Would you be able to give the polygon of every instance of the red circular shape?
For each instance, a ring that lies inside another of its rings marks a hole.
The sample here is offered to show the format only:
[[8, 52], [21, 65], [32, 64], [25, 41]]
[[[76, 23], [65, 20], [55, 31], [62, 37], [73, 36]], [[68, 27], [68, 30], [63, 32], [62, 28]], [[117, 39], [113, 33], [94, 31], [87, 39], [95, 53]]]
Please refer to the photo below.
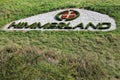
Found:
[[75, 17], [76, 15], [77, 14], [73, 11], [67, 11], [65, 12], [61, 15], [62, 20], [63, 19], [71, 19]]

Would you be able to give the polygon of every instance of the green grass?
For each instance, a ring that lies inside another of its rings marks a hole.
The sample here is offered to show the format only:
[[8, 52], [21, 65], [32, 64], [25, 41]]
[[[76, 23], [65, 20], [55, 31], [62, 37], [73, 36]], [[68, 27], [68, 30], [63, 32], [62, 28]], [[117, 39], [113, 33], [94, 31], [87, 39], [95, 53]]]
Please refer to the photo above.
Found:
[[22, 31], [6, 31], [0, 30], [0, 80], [35, 80], [39, 78], [43, 80], [119, 80], [120, 78], [120, 23], [120, 1], [118, 0], [0, 0], [0, 28], [3, 28], [3, 26], [12, 21], [38, 14], [62, 8], [74, 7], [79, 8], [83, 8], [99, 12], [110, 15], [112, 17], [116, 20], [117, 25], [117, 29], [113, 31], [107, 32], [93, 32], [85, 31], [87, 32], [79, 31], [72, 31], [68, 32], [60, 31], [59, 32], [55, 31], [30, 31], [26, 32]]

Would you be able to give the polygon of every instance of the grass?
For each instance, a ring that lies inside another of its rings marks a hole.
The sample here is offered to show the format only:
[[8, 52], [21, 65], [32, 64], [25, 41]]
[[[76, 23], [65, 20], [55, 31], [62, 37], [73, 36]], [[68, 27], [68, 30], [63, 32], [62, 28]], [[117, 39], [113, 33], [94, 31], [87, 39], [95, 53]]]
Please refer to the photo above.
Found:
[[[107, 54], [105, 53], [98, 54], [89, 52], [89, 53], [84, 52], [84, 54], [76, 55], [78, 54], [64, 54], [58, 50], [54, 49], [43, 49], [36, 47], [29, 47], [19, 48], [15, 46], [7, 46], [7, 47], [0, 50], [2, 56], [0, 58], [1, 62], [0, 60], [1, 65], [0, 68], [2, 68], [2, 72], [0, 76], [1, 78], [1, 80], [26, 80], [24, 79], [31, 80], [35, 80], [38, 78], [42, 79], [43, 80], [47, 79], [48, 80], [83, 80], [81, 79], [88, 80], [94, 80], [92, 79], [99, 80], [113, 80], [113, 78], [119, 79], [119, 64], [118, 66], [119, 60], [113, 60], [119, 58], [115, 53], [113, 57], [113, 55], [108, 53]], [[115, 68], [118, 67], [118, 69]], [[108, 63], [110, 64], [105, 64]], [[112, 69], [114, 70], [111, 70]]]
[[108, 14], [116, 20], [117, 25], [117, 29], [113, 31], [107, 32], [88, 32], [90, 31], [85, 32], [81, 31], [79, 32], [75, 31], [67, 32], [62, 31], [58, 32], [47, 31], [41, 32], [43, 31], [30, 31], [26, 32], [22, 31], [6, 31], [0, 30], [0, 80], [35, 80], [39, 78], [39, 79], [44, 80], [119, 80], [120, 78], [120, 34], [120, 4], [119, 6], [120, 2], [119, 0], [84, 0], [29, 0], [0, 0], [0, 28], [3, 28], [3, 26], [12, 21], [38, 14], [50, 11], [56, 10], [56, 9], [72, 7], [83, 8], [99, 12], [106, 14]]

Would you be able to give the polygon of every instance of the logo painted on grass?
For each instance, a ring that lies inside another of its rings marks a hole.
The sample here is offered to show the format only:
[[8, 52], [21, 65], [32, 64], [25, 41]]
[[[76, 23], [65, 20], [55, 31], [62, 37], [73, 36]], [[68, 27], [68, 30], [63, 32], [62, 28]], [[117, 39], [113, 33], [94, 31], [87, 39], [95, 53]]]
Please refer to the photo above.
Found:
[[55, 16], [56, 20], [61, 21], [70, 21], [76, 19], [78, 16], [79, 18], [80, 13], [78, 11], [72, 10], [67, 10], [59, 13]]
[[5, 30], [78, 30], [87, 31], [85, 30], [94, 31], [109, 31], [114, 30], [116, 29], [116, 25], [115, 20], [107, 15], [92, 11], [83, 9], [72, 8], [74, 9], [67, 9], [59, 10], [55, 11], [42, 14], [41, 14], [27, 18], [15, 21], [9, 24], [4, 27]]

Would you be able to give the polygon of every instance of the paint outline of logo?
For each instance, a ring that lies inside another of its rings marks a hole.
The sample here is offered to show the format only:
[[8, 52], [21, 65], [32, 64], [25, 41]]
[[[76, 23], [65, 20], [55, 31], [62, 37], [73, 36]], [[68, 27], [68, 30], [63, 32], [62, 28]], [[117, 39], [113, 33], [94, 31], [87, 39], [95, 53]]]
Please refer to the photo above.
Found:
[[55, 16], [55, 19], [59, 21], [71, 21], [79, 17], [80, 15], [80, 13], [78, 11], [74, 10], [67, 10], [63, 11], [59, 13]]

